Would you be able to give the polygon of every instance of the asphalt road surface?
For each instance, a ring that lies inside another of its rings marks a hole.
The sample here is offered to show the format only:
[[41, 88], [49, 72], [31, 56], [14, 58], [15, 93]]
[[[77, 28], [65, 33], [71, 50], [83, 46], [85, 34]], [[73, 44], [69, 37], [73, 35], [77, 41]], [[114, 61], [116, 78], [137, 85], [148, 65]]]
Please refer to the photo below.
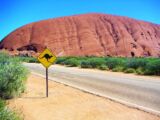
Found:
[[[138, 108], [155, 114], [160, 115], [160, 77], [139, 76], [137, 75], [130, 74], [116, 73], [104, 71], [75, 68], [67, 67], [56, 65], [52, 65], [49, 69], [49, 79], [68, 85], [88, 92], [105, 97], [129, 106]], [[24, 65], [28, 67], [32, 72], [37, 74], [40, 75], [45, 76], [45, 69], [41, 64], [29, 63], [24, 63]]]

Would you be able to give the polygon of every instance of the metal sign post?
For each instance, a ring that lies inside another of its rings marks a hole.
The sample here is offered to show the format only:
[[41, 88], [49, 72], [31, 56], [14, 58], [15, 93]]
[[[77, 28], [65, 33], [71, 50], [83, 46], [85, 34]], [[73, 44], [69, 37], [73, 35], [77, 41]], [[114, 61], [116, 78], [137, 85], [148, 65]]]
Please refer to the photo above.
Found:
[[46, 68], [46, 97], [48, 97], [48, 68]]
[[48, 68], [56, 61], [56, 57], [49, 49], [45, 49], [38, 57], [39, 62], [46, 68], [46, 97], [48, 97]]

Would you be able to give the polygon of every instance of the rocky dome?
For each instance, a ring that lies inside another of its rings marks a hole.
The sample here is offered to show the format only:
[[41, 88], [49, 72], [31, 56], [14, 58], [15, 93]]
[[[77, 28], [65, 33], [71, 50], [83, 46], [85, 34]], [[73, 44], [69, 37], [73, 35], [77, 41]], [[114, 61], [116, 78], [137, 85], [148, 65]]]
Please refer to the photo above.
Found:
[[152, 23], [136, 20], [130, 18], [110, 15], [104, 14], [86, 14], [82, 15], [78, 15], [45, 20], [37, 22], [32, 23], [24, 26], [14, 31], [4, 38], [0, 44], [0, 49], [6, 49], [13, 52], [17, 51], [19, 53], [25, 51], [37, 53], [41, 52], [45, 48], [47, 47], [53, 51], [56, 55], [61, 56], [121, 56], [130, 56], [134, 57], [135, 56], [149, 56], [160, 57], [160, 26]]

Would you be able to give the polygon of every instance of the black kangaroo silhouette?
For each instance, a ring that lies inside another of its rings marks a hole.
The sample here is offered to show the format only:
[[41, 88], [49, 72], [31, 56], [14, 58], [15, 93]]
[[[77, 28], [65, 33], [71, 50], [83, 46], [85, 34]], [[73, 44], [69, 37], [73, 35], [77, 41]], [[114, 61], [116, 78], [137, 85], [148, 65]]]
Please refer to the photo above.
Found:
[[43, 58], [45, 58], [49, 63], [51, 61], [48, 61], [48, 60], [54, 56], [47, 54], [45, 54], [42, 58], [41, 56], [41, 60]]

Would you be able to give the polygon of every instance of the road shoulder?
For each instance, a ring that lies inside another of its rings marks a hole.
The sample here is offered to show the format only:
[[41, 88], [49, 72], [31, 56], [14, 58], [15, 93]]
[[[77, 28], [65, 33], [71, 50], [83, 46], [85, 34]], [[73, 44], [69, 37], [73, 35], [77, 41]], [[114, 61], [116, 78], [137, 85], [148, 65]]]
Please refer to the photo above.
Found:
[[134, 120], [160, 120], [160, 118], [151, 114], [141, 111], [136, 109], [130, 108], [121, 104], [117, 103], [114, 102], [105, 98], [86, 93], [77, 89], [75, 89], [65, 85], [51, 81], [49, 81], [49, 98], [45, 98], [45, 79], [32, 74], [29, 78], [27, 82], [27, 89], [25, 93], [19, 98], [13, 99], [14, 100], [9, 100], [9, 107], [12, 108], [20, 110], [24, 115], [25, 120], [79, 120], [129, 120], [127, 119]]

